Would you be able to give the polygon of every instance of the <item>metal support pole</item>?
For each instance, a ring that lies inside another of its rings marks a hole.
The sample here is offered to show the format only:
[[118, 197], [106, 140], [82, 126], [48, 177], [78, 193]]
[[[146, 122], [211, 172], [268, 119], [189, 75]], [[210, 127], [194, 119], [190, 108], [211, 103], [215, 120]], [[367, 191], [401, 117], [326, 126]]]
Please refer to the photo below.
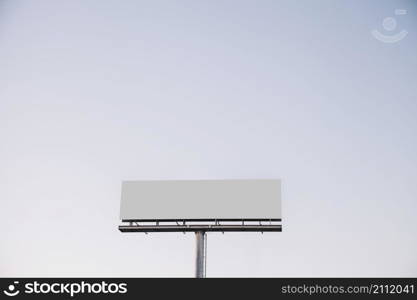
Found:
[[195, 232], [196, 236], [196, 278], [205, 278], [206, 276], [206, 235], [205, 231], [197, 231]]

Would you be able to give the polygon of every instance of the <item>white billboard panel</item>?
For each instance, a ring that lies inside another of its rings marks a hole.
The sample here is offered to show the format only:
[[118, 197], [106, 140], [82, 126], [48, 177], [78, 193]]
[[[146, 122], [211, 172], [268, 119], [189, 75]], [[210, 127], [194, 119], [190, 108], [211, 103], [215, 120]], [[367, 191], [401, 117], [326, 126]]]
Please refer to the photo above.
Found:
[[149, 181], [125, 181], [122, 185], [122, 194], [120, 216], [121, 220], [175, 220], [230, 219], [281, 219], [281, 187], [280, 180], [274, 179], [258, 179], [254, 180], [181, 180]]

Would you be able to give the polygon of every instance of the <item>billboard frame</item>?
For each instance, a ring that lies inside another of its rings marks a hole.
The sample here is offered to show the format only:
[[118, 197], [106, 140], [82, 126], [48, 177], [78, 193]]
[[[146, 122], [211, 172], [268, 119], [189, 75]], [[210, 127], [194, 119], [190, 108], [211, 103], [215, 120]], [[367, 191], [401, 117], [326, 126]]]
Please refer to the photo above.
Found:
[[[281, 232], [282, 230], [281, 219], [215, 219], [217, 220], [207, 219], [202, 220], [192, 219], [186, 220], [171, 220], [167, 221], [157, 220], [148, 220], [124, 221], [128, 224], [119, 226], [119, 230], [122, 232], [142, 232], [146, 233], [151, 232], [198, 232], [202, 231], [209, 232], [269, 232]], [[253, 222], [258, 222], [258, 224], [253, 224]]]
[[[165, 218], [139, 219], [134, 218], [130, 219], [122, 218], [121, 221], [123, 224], [118, 226], [119, 231], [123, 233], [129, 233], [138, 232], [147, 234], [152, 233], [183, 232], [181, 233], [194, 232], [196, 237], [196, 257], [195, 278], [206, 278], [207, 240], [207, 232], [238, 232], [258, 232], [263, 234], [265, 232], [282, 232], [281, 218], [179, 218], [163, 219]], [[281, 182], [279, 179], [279, 197], [281, 204]], [[279, 217], [282, 217], [280, 212]]]

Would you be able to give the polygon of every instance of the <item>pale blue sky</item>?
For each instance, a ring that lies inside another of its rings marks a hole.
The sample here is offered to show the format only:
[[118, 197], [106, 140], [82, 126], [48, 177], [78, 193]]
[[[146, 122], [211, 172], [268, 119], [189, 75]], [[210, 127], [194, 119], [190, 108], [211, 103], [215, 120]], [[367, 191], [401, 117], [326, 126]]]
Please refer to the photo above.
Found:
[[[283, 182], [283, 232], [272, 234], [208, 234], [208, 276], [417, 276], [417, 140], [417, 25], [417, 5], [415, 1], [87, 1], [0, 1], [0, 235], [0, 276], [194, 276], [194, 236], [190, 234], [122, 234], [117, 230], [121, 181], [135, 179], [281, 178]], [[409, 33], [402, 41], [390, 44], [376, 40], [370, 33], [375, 29], [390, 35], [405, 29]], [[382, 22], [387, 16], [397, 19], [397, 28], [391, 32], [384, 31]], [[407, 9], [407, 15], [394, 15], [394, 9]]]

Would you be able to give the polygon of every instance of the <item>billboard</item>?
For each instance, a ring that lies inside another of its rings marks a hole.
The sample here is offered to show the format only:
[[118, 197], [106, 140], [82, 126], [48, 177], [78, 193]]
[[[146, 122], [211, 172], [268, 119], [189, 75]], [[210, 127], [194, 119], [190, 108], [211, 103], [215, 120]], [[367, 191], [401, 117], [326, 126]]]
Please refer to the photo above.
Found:
[[253, 180], [173, 180], [151, 181], [123, 181], [122, 186], [122, 192], [120, 212], [120, 218], [125, 221], [134, 220], [259, 220], [281, 220], [281, 181], [276, 179], [257, 179]]

